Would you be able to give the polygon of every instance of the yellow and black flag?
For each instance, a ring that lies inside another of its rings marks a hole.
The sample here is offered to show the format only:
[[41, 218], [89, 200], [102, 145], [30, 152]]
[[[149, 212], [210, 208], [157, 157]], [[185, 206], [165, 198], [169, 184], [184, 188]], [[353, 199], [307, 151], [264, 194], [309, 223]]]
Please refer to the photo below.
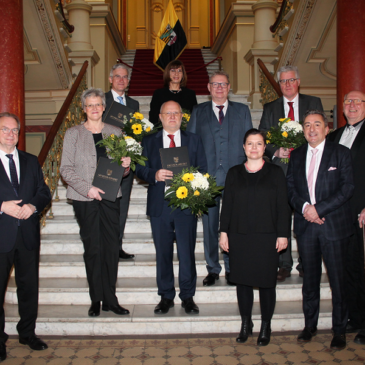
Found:
[[165, 14], [163, 18], [161, 26], [156, 38], [155, 44], [154, 57], [154, 64], [161, 69], [164, 70], [169, 62], [178, 58], [185, 48], [187, 44], [186, 36], [176, 13], [174, 9], [172, 0], [170, 0], [167, 7]]

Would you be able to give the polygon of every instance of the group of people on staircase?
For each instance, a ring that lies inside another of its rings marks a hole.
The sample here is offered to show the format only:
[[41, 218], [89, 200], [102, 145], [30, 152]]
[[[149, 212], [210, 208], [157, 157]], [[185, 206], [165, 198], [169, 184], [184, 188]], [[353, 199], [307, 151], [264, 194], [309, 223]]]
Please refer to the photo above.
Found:
[[[286, 66], [278, 70], [277, 78], [284, 97], [265, 105], [259, 129], [252, 128], [251, 113], [245, 104], [229, 101], [230, 82], [228, 73], [217, 71], [210, 76], [207, 86], [212, 100], [198, 105], [195, 93], [185, 87], [187, 78], [184, 66], [180, 61], [174, 61], [167, 66], [164, 75], [165, 88], [155, 91], [151, 104], [150, 120], [154, 123], [161, 121], [163, 129], [142, 139], [143, 155], [148, 158], [145, 166], [137, 165], [136, 176], [148, 183], [147, 213], [150, 217], [156, 253], [156, 276], [160, 301], [154, 310], [155, 314], [166, 314], [174, 305], [173, 243], [176, 239], [179, 262], [179, 283], [181, 304], [187, 314], [196, 314], [200, 311], [194, 300], [197, 278], [195, 254], [197, 219], [187, 210], [172, 210], [164, 198], [165, 181], [172, 178], [172, 172], [162, 168], [159, 149], [187, 146], [191, 165], [215, 177], [218, 184], [225, 187], [220, 215], [220, 197], [203, 218], [205, 260], [208, 273], [202, 284], [206, 286], [214, 285], [220, 276], [219, 245], [222, 249], [227, 284], [237, 286], [237, 296], [242, 323], [237, 342], [245, 342], [252, 333], [253, 287], [259, 288], [262, 321], [257, 343], [264, 346], [270, 342], [271, 324], [276, 302], [276, 283], [290, 277], [293, 263], [290, 240], [291, 213], [294, 209], [294, 227], [300, 256], [298, 270], [303, 279], [303, 307], [305, 327], [298, 337], [298, 342], [309, 342], [317, 332], [320, 299], [321, 259], [325, 261], [332, 292], [332, 349], [343, 349], [346, 345], [346, 333], [359, 331], [353, 342], [365, 345], [365, 297], [363, 227], [365, 223], [365, 196], [363, 189], [365, 182], [365, 93], [351, 90], [344, 98], [344, 109], [347, 125], [328, 135], [329, 127], [320, 99], [299, 93], [300, 78], [296, 66]], [[82, 96], [82, 105], [87, 120], [66, 132], [60, 170], [64, 181], [68, 184], [67, 197], [72, 200], [84, 247], [84, 258], [91, 301], [89, 316], [100, 316], [100, 309], [126, 316], [130, 311], [119, 305], [116, 290], [118, 259], [130, 259], [135, 256], [123, 250], [122, 243], [133, 178], [129, 157], [121, 159], [125, 170], [117, 200], [113, 203], [102, 199], [103, 191], [91, 185], [98, 158], [106, 155], [106, 149], [95, 144], [105, 136], [121, 133], [121, 129], [104, 123], [101, 116], [114, 100], [137, 111], [140, 104], [125, 94], [129, 81], [129, 71], [123, 64], [112, 66], [110, 74], [111, 90], [105, 94], [99, 89], [87, 89]], [[36, 158], [16, 149], [20, 127], [18, 116], [4, 112], [0, 116], [0, 221], [3, 234], [0, 239], [0, 293], [4, 302], [8, 276], [14, 263], [20, 318], [17, 328], [20, 342], [36, 350], [43, 350], [48, 346], [35, 335], [38, 301], [39, 225], [38, 215], [50, 201], [51, 197]], [[267, 144], [265, 133], [283, 117], [302, 121], [307, 143], [293, 151]], [[5, 313], [1, 307], [0, 360], [6, 359]], [[193, 111], [186, 132], [180, 129], [183, 109]], [[280, 158], [291, 158], [288, 166], [281, 163]]]

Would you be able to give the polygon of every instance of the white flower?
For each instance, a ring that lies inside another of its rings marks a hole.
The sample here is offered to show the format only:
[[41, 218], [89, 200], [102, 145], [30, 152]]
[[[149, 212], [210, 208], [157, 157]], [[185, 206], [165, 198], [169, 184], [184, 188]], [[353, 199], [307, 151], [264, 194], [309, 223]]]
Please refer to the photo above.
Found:
[[196, 190], [198, 188], [205, 190], [208, 190], [209, 188], [209, 184], [208, 180], [204, 175], [199, 172], [195, 173], [193, 173], [194, 177], [194, 180], [190, 182], [191, 186], [192, 186], [193, 190]]
[[288, 122], [283, 124], [282, 126], [282, 130], [285, 131], [293, 131], [297, 133], [301, 132], [303, 131], [302, 126], [301, 124], [295, 121], [290, 121]]
[[127, 151], [128, 151], [141, 155], [143, 149], [142, 147], [135, 139], [131, 138], [125, 138], [125, 139], [127, 146]]
[[150, 130], [153, 130], [154, 126], [155, 125], [148, 120], [149, 119], [143, 118], [142, 120], [143, 128], [144, 132], [149, 126]]

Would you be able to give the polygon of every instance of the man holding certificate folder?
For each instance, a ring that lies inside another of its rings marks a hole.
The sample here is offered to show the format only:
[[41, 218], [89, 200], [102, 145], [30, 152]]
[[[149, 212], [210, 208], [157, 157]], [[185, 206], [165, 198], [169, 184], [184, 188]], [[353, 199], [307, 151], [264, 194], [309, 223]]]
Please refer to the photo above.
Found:
[[156, 250], [156, 270], [158, 293], [161, 297], [160, 302], [153, 311], [157, 314], [166, 314], [174, 305], [175, 294], [173, 266], [173, 244], [176, 234], [176, 239], [179, 262], [179, 283], [180, 291], [179, 296], [186, 313], [199, 313], [199, 309], [192, 298], [195, 294], [197, 276], [194, 255], [196, 240], [197, 219], [188, 208], [184, 210], [177, 209], [172, 212], [172, 208], [168, 206], [168, 201], [164, 199], [166, 187], [165, 181], [171, 179], [173, 175], [172, 171], [162, 168], [160, 149], [175, 148], [187, 146], [190, 166], [198, 167], [201, 172], [207, 172], [207, 163], [201, 137], [189, 132], [181, 131], [182, 110], [179, 104], [173, 101], [168, 101], [161, 106], [160, 115], [163, 129], [156, 133], [145, 137], [142, 142], [143, 150], [143, 155], [147, 157], [146, 166], [137, 165], [136, 174], [139, 178], [149, 183], [147, 203], [147, 213], [150, 217], [153, 237]]

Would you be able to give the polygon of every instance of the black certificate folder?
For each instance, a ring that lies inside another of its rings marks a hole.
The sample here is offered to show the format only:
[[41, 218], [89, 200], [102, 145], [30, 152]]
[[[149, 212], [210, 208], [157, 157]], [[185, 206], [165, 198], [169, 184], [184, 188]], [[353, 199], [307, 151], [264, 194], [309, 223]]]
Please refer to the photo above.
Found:
[[116, 162], [112, 162], [112, 160], [104, 157], [101, 157], [98, 162], [97, 168], [94, 177], [92, 185], [101, 189], [106, 193], [104, 194], [99, 193], [103, 200], [107, 200], [113, 202], [115, 201], [119, 190], [125, 169], [120, 165]]
[[103, 122], [109, 124], [122, 128], [124, 125], [124, 116], [126, 116], [128, 121], [130, 118], [130, 114], [134, 115], [134, 111], [130, 108], [126, 106], [114, 101], [108, 110], [104, 113], [103, 118]]
[[[190, 167], [190, 163], [188, 149], [186, 145], [182, 147], [164, 148], [160, 148], [160, 152], [162, 168], [168, 170], [173, 171], [174, 175], [182, 172], [182, 170]], [[165, 182], [167, 186], [171, 186], [171, 180], [167, 179]]]

